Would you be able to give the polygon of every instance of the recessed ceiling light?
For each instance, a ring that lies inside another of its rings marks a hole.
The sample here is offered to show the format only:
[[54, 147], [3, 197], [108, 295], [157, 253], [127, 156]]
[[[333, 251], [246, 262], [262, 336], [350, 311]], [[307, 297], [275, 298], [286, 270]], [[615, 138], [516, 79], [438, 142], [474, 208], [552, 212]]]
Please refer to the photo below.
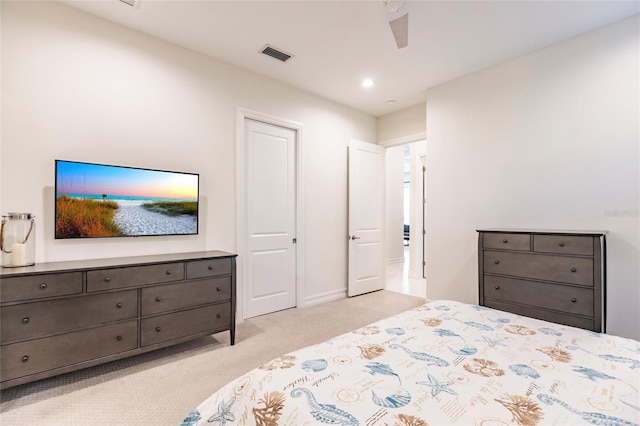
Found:
[[388, 104], [394, 104], [396, 101], [397, 100], [391, 99], [390, 99], [385, 102]]
[[363, 80], [362, 81], [362, 86], [365, 87], [372, 87], [374, 85], [374, 81], [371, 79], [367, 78]]

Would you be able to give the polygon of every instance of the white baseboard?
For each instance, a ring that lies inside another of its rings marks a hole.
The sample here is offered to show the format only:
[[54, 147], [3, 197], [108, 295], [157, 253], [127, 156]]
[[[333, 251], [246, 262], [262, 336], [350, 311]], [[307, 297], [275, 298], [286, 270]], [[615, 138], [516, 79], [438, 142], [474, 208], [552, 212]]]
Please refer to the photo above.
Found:
[[404, 257], [399, 257], [397, 258], [393, 258], [387, 259], [387, 264], [400, 263], [404, 262]]
[[327, 302], [342, 299], [346, 297], [346, 288], [341, 290], [337, 290], [323, 293], [305, 298], [304, 301], [304, 306], [310, 306]]

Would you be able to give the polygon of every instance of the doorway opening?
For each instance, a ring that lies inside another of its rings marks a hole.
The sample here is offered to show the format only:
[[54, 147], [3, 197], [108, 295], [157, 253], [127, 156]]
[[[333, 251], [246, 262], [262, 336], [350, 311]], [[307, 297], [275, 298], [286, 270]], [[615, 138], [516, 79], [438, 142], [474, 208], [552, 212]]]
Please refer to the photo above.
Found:
[[385, 155], [386, 160], [385, 169], [386, 198], [385, 203], [386, 229], [386, 274], [385, 289], [426, 298], [425, 241], [425, 178], [426, 140], [387, 147]]

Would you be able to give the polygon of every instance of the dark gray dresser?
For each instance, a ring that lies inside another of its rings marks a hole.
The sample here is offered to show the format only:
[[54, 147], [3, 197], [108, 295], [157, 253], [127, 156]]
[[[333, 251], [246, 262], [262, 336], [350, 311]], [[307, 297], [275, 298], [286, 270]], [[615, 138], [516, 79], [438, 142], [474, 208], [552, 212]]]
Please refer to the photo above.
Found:
[[605, 231], [530, 230], [514, 229], [480, 229], [478, 242], [479, 300], [480, 305], [561, 324], [592, 330], [598, 332], [605, 332], [606, 307], [606, 256]]
[[0, 389], [13, 386], [142, 353], [226, 330], [230, 331], [230, 343], [234, 345], [236, 298], [235, 275], [235, 254], [216, 251], [37, 264], [30, 267], [0, 269]]

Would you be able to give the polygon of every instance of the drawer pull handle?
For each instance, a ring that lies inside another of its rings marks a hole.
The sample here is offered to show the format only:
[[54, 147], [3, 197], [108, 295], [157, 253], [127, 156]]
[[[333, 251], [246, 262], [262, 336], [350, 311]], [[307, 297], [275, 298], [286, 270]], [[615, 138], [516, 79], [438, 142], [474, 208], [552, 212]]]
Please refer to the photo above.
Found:
[[21, 360], [23, 361], [21, 362], [28, 362], [29, 358], [29, 357], [30, 356], [26, 355], [24, 356], [23, 356]]
[[122, 308], [123, 307], [122, 303], [117, 303], [116, 306], [118, 308]]
[[118, 335], [117, 337], [116, 335], [116, 340], [119, 341], [123, 340], [122, 339], [122, 336]]
[[495, 260], [494, 262], [496, 265], [500, 263], [500, 261], [499, 260]]
[[213, 266], [211, 265], [209, 265], [208, 268], [208, 270], [213, 270]]
[[30, 321], [29, 317], [26, 317], [22, 319], [22, 324], [28, 324]]
[[40, 289], [45, 290], [47, 288], [47, 284], [45, 283], [41, 283], [40, 288]]
[[156, 327], [155, 330], [156, 332], [160, 332], [161, 330], [161, 328], [160, 327]]
[[217, 292], [221, 292], [223, 290], [219, 287], [216, 288]]
[[110, 282], [111, 280], [111, 278], [109, 277], [105, 277], [104, 280], [106, 282]]
[[577, 299], [576, 298], [572, 298], [571, 301], [572, 303], [576, 303], [577, 301]]
[[503, 241], [501, 242], [505, 244], [509, 242], [508, 241], [507, 239], [503, 239], [505, 240], [501, 240]]
[[171, 275], [171, 271], [169, 270], [167, 270], [166, 273], [166, 275]]
[[219, 312], [217, 315], [218, 320], [219, 319], [223, 317], [222, 316]]
[[565, 243], [564, 242], [560, 242], [559, 245], [560, 247], [564, 247], [565, 245]]
[[574, 266], [572, 269], [571, 267], [571, 272], [574, 272], [574, 274], [577, 270]]
[[161, 297], [156, 297], [155, 300], [156, 302], [160, 302], [161, 301]]
[[499, 290], [500, 288], [499, 284], [498, 286], [497, 284], [495, 287], [496, 290]]

